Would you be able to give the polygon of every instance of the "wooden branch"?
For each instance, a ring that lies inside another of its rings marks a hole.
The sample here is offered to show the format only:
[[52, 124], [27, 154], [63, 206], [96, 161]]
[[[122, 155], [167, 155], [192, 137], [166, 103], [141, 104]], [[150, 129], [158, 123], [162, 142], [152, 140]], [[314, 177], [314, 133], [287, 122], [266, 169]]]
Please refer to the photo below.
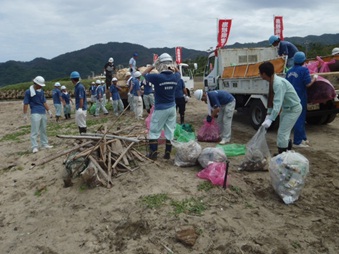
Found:
[[104, 177], [107, 183], [107, 188], [111, 188], [112, 186], [112, 184], [111, 177], [106, 174], [106, 173], [101, 167], [95, 159], [90, 155], [88, 157], [90, 160], [97, 168]]
[[121, 152], [121, 154], [115, 162], [112, 167], [113, 168], [115, 168], [116, 167], [118, 163], [128, 151], [134, 144], [134, 142], [132, 142], [125, 150], [122, 154]]
[[84, 156], [86, 156], [94, 151], [100, 147], [101, 146], [98, 145], [88, 148], [74, 156], [73, 159], [74, 160]]
[[[126, 140], [126, 141], [138, 143], [139, 141], [138, 139], [122, 136], [108, 134], [92, 133], [82, 133], [81, 136], [73, 136], [80, 139], [86, 137], [92, 137], [90, 138], [99, 140], [104, 136], [106, 136], [108, 140], [109, 139], [115, 139]], [[64, 138], [62, 137], [67, 135], [57, 135], [57, 137]]]
[[88, 141], [70, 149], [62, 152], [60, 153], [54, 154], [53, 156], [45, 158], [43, 161], [36, 163], [32, 163], [30, 169], [34, 168], [35, 166], [39, 166], [51, 161], [57, 158], [67, 154], [92, 143], [91, 141]]
[[317, 73], [313, 73], [310, 75], [314, 76], [312, 75], [324, 76], [328, 76], [332, 75], [335, 76], [339, 75], [339, 71], [335, 71], [337, 72], [329, 72]]

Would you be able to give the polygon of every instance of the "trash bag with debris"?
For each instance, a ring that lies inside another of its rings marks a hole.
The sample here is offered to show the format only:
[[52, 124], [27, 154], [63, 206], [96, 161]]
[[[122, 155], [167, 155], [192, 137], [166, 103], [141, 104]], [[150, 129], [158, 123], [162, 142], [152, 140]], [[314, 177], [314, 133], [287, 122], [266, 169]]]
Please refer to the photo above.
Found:
[[[214, 162], [210, 164], [205, 168], [199, 172], [197, 174], [198, 177], [202, 179], [210, 180], [214, 186], [215, 185], [223, 186], [224, 184], [225, 177], [227, 164], [226, 162]], [[229, 176], [227, 176], [226, 187], [228, 186], [229, 180]]]
[[290, 204], [294, 202], [299, 198], [301, 191], [304, 186], [306, 177], [309, 172], [309, 160], [299, 153], [292, 151], [288, 151], [277, 155], [271, 159], [270, 164], [270, 176], [272, 185], [277, 194], [282, 198], [285, 204]]
[[64, 164], [65, 164], [65, 168], [68, 175], [73, 178], [78, 177], [82, 171], [84, 171], [87, 167], [89, 163], [89, 159], [84, 157], [84, 156], [74, 159], [74, 157], [80, 152], [73, 152], [69, 154]]
[[203, 149], [198, 158], [198, 161], [200, 165], [204, 168], [208, 166], [210, 164], [214, 162], [225, 162], [227, 159], [227, 157], [224, 152], [222, 148], [214, 147], [208, 147]]
[[187, 142], [191, 140], [195, 140], [196, 138], [193, 126], [190, 124], [184, 124], [182, 125], [176, 124], [176, 128], [174, 132], [174, 137], [176, 141], [181, 142]]
[[219, 127], [215, 119], [212, 119], [212, 121], [207, 123], [206, 118], [203, 123], [203, 126], [201, 126], [198, 132], [197, 139], [202, 142], [216, 142], [220, 141], [220, 132]]
[[196, 140], [190, 140], [192, 141], [185, 142], [171, 141], [172, 145], [176, 148], [176, 153], [174, 163], [177, 166], [183, 167], [187, 166], [191, 166], [195, 165], [200, 154], [202, 149], [198, 142], [194, 141]]
[[261, 126], [256, 133], [246, 145], [246, 152], [245, 157], [243, 161], [239, 167], [238, 170], [243, 171], [266, 171], [268, 170], [270, 155], [269, 149], [266, 140], [266, 128], [263, 126]]
[[331, 100], [337, 97], [337, 95], [335, 89], [329, 80], [326, 79], [320, 76], [318, 76], [318, 77], [314, 84], [307, 89], [307, 95], [309, 104], [310, 103], [325, 103], [329, 100]]

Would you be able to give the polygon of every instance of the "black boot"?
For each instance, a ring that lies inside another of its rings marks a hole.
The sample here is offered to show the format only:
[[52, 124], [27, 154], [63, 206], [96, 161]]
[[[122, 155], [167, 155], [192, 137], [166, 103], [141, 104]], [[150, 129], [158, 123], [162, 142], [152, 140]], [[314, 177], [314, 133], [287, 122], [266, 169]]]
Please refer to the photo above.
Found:
[[166, 159], [170, 159], [171, 149], [172, 151], [172, 146], [171, 141], [166, 139], [166, 144], [165, 153], [163, 158]]
[[87, 128], [85, 127], [79, 127], [80, 136], [82, 133], [86, 133], [87, 132]]
[[150, 109], [148, 109], [146, 110], [149, 115], [150, 113]]
[[180, 123], [181, 125], [184, 124], [184, 115], [180, 115]]
[[292, 150], [292, 141], [293, 140], [289, 139], [288, 146], [287, 150]]
[[148, 155], [146, 156], [150, 159], [153, 160], [157, 160], [157, 154], [158, 144], [158, 140], [156, 139], [150, 139], [149, 142], [149, 150], [150, 150]]

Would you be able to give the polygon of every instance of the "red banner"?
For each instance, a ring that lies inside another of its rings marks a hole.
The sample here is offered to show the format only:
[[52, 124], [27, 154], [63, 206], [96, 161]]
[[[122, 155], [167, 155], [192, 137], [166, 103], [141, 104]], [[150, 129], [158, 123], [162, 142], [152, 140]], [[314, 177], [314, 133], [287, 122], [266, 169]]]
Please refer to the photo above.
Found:
[[175, 49], [176, 63], [179, 64], [182, 62], [182, 47], [176, 47]]
[[219, 20], [218, 23], [218, 43], [217, 48], [221, 48], [225, 46], [227, 42], [230, 32], [232, 21], [231, 19], [225, 19], [223, 20]]
[[279, 40], [283, 40], [284, 39], [283, 34], [283, 28], [284, 30], [283, 23], [283, 17], [281, 16], [274, 16], [274, 35], [278, 36], [281, 39]]
[[158, 54], [153, 54], [153, 63], [155, 63], [155, 62], [158, 58]]

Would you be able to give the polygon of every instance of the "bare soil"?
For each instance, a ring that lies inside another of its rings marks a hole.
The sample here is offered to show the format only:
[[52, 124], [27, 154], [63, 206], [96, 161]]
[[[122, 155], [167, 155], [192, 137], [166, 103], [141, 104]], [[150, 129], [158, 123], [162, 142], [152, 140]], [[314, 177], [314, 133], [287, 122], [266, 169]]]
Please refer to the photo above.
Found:
[[[28, 254], [109, 253], [216, 253], [273, 253], [277, 254], [294, 253], [339, 253], [338, 229], [339, 187], [338, 155], [339, 151], [338, 133], [339, 129], [339, 118], [327, 125], [315, 126], [307, 126], [307, 135], [313, 147], [297, 149], [310, 161], [310, 173], [307, 177], [305, 186], [299, 199], [292, 205], [285, 205], [272, 188], [268, 172], [241, 172], [237, 170], [244, 156], [230, 157], [230, 185], [226, 190], [220, 187], [214, 187], [209, 190], [198, 190], [204, 181], [195, 176], [202, 168], [198, 165], [186, 168], [174, 166], [174, 150], [170, 161], [165, 161], [161, 156], [164, 150], [164, 145], [159, 145], [160, 157], [156, 164], [150, 162], [140, 163], [140, 169], [113, 179], [113, 188], [98, 187], [91, 189], [84, 188], [80, 178], [75, 180], [73, 187], [64, 188], [62, 176], [66, 170], [63, 164], [65, 157], [61, 157], [41, 166], [30, 169], [31, 164], [73, 146], [73, 141], [58, 139], [55, 134], [76, 133], [76, 126], [73, 119], [69, 121], [64, 120], [58, 125], [50, 119], [48, 125], [57, 127], [55, 132], [48, 137], [54, 148], [40, 151], [36, 154], [31, 154], [28, 124], [22, 121], [22, 101], [1, 101], [0, 106], [1, 138], [0, 197], [0, 253]], [[201, 201], [207, 208], [200, 216], [188, 213], [173, 214], [173, 206], [168, 202], [155, 209], [147, 208], [141, 198], [154, 194], [167, 194], [174, 202], [193, 198]], [[231, 143], [246, 144], [255, 133], [244, 114], [236, 112], [234, 117]], [[206, 105], [191, 98], [187, 105], [186, 120], [198, 130], [207, 112]], [[198, 236], [194, 246], [187, 246], [176, 239], [176, 230], [187, 225], [193, 226]], [[276, 130], [268, 131], [267, 139], [271, 152], [276, 152]], [[131, 124], [132, 113], [128, 112], [117, 124], [121, 127]], [[111, 128], [116, 116], [110, 113], [107, 126]], [[18, 140], [2, 140], [11, 133], [18, 136]], [[201, 147], [215, 147], [216, 143], [201, 143]], [[92, 125], [88, 131], [93, 132], [100, 126]], [[19, 136], [20, 131], [26, 132]], [[88, 119], [95, 119], [89, 115]]]

